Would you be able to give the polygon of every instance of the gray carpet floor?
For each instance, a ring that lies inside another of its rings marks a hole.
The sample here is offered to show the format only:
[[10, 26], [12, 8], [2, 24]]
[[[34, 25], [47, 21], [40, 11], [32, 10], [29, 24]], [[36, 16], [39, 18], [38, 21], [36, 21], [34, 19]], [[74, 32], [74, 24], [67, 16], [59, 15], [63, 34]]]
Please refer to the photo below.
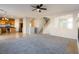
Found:
[[7, 39], [7, 38], [4, 40], [1, 39], [0, 42], [0, 54], [74, 54], [78, 53], [77, 49], [78, 51], [77, 46], [77, 41], [73, 39], [71, 39], [60, 37], [47, 35], [41, 34], [34, 35], [36, 34], [32, 35], [26, 35], [22, 37], [14, 38]]

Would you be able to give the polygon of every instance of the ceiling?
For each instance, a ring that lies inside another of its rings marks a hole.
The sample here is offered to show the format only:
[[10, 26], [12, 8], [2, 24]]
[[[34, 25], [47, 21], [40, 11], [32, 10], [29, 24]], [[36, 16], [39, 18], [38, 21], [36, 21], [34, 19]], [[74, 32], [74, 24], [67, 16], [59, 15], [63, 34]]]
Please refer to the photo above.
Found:
[[32, 9], [31, 4], [0, 4], [0, 9], [2, 9], [6, 11], [8, 12], [6, 13], [10, 16], [21, 17], [27, 17], [25, 16], [31, 17], [44, 16], [52, 16], [59, 13], [69, 12], [73, 11], [71, 12], [76, 11], [78, 11], [79, 9], [79, 5], [77, 4], [63, 4], [65, 5], [61, 4], [44, 4], [44, 6], [42, 6], [47, 8], [47, 11], [42, 11], [41, 13], [35, 12], [37, 11], [32, 11], [33, 7]]

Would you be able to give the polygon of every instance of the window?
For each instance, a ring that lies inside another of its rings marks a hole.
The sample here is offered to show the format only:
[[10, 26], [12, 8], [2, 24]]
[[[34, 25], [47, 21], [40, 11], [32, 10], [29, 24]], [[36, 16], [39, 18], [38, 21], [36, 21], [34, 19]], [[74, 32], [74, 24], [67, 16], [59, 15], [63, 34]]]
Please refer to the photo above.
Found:
[[63, 16], [65, 17], [60, 17], [59, 20], [59, 24], [58, 25], [60, 28], [71, 29], [73, 28], [73, 17], [67, 17]]

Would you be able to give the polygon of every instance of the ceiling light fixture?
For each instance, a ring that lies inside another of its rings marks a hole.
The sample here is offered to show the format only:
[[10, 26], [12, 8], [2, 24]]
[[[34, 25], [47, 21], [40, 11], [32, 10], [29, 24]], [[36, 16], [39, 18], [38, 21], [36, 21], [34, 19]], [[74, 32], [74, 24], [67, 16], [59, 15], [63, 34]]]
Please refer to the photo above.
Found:
[[33, 8], [35, 8], [31, 11], [35, 11], [35, 10], [39, 12], [41, 12], [41, 10], [47, 10], [47, 8], [45, 8], [44, 9], [43, 4], [41, 4], [34, 6], [32, 5]]

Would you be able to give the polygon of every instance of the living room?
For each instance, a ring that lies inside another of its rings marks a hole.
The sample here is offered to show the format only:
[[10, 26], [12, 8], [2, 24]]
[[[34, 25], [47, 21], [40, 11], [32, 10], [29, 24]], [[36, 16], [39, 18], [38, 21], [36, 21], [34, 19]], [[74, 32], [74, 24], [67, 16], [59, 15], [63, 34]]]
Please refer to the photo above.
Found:
[[[10, 53], [8, 54], [13, 53], [13, 54], [17, 53], [21, 53], [19, 54], [24, 53], [35, 53], [39, 54], [42, 53], [46, 54], [50, 53], [54, 54], [55, 53], [59, 54], [64, 53], [62, 54], [66, 53], [71, 54], [71, 53], [75, 54], [73, 53], [78, 53], [78, 25], [79, 9], [79, 5], [77, 4], [73, 4], [75, 5], [71, 4], [71, 5], [67, 4], [63, 5], [59, 4], [60, 5], [54, 4], [1, 4], [0, 7], [0, 18], [1, 16], [0, 21], [0, 41], [1, 39], [0, 44], [1, 44], [0, 46], [1, 50], [0, 48], [0, 53]], [[28, 40], [25, 39], [30, 39], [30, 41]], [[56, 48], [55, 46], [56, 44]], [[22, 41], [23, 40], [25, 41]], [[12, 46], [9, 46], [10, 45]]]

